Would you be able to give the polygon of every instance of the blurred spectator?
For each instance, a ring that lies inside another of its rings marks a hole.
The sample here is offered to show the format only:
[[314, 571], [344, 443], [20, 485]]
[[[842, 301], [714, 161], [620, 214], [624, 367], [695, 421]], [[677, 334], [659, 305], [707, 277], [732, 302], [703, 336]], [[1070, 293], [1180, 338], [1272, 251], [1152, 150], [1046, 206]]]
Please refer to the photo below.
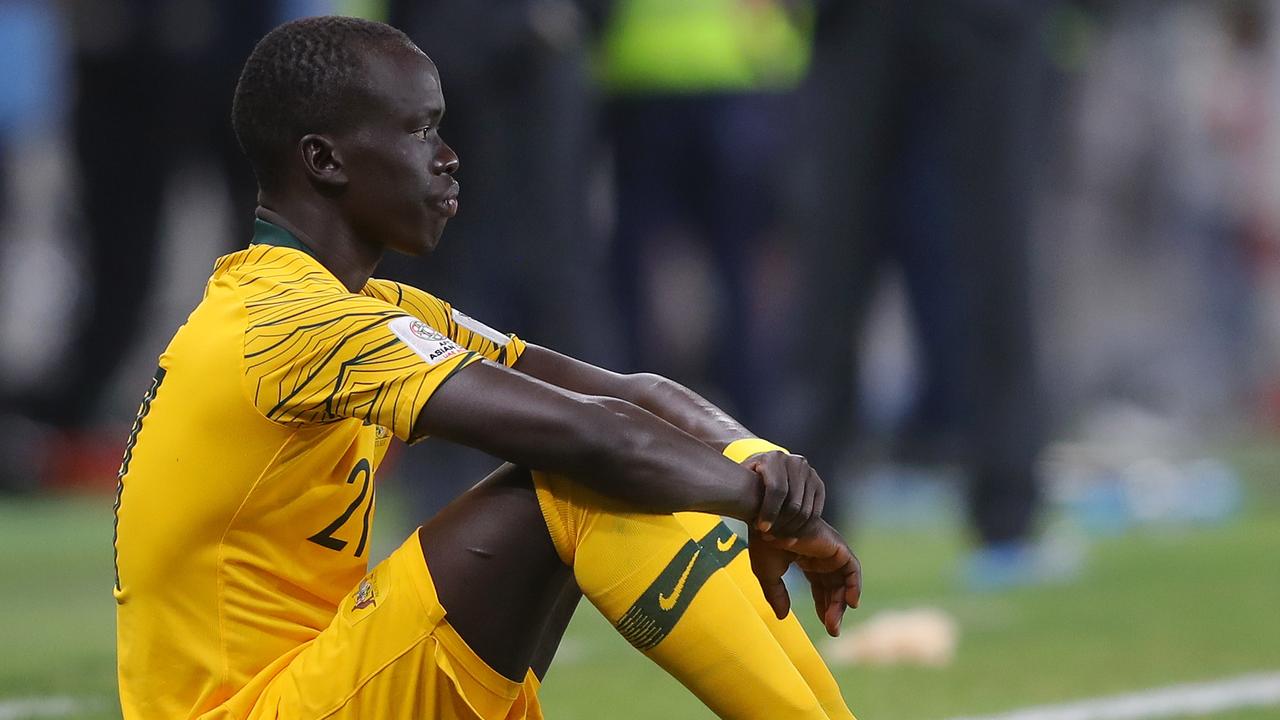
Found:
[[1268, 313], [1268, 287], [1275, 287], [1277, 232], [1275, 190], [1276, 86], [1276, 47], [1269, 44], [1271, 3], [1234, 0], [1220, 3], [1174, 2], [1097, 3], [1086, 17], [1089, 52], [1080, 59], [1067, 106], [1071, 108], [1050, 195], [1051, 238], [1041, 249], [1046, 267], [1057, 268], [1057, 281], [1046, 285], [1047, 360], [1055, 379], [1053, 404], [1073, 426], [1084, 426], [1113, 402], [1133, 403], [1171, 422], [1222, 432], [1239, 414], [1240, 406], [1266, 400], [1258, 385], [1276, 366], [1275, 326], [1253, 326]]
[[[780, 149], [787, 91], [797, 83], [808, 59], [809, 3], [771, 0], [707, 0], [699, 3], [662, 0], [619, 0], [606, 27], [601, 46], [601, 75], [608, 98], [608, 121], [616, 183], [616, 213], [611, 280], [618, 299], [625, 336], [626, 370], [651, 370], [675, 376], [724, 403], [749, 425], [756, 419], [756, 399], [763, 391], [758, 364], [774, 355], [756, 331], [749, 277], [763, 237], [776, 222], [776, 196], [788, 164]], [[705, 279], [688, 282], [675, 241], [690, 238], [706, 251], [712, 293], [702, 292]], [[687, 333], [710, 304], [706, 349], [682, 348], [672, 332], [663, 337], [662, 310]]]
[[[51, 133], [63, 93], [60, 50], [62, 40], [55, 9], [40, 0], [0, 0], [0, 224], [0, 238], [6, 239], [15, 220], [8, 212], [10, 195], [15, 185], [8, 183], [13, 149], [25, 142], [31, 142], [38, 135]], [[0, 491], [28, 489], [34, 476], [34, 461], [24, 452], [25, 446], [38, 432], [31, 422], [12, 413], [11, 388], [0, 381], [0, 459]], [[7, 268], [13, 256], [8, 242], [0, 242], [0, 257]]]
[[[970, 516], [983, 550], [978, 564], [994, 564], [993, 577], [1022, 562], [1039, 499], [1034, 462], [1042, 443], [1042, 423], [1031, 328], [1028, 225], [1041, 136], [1038, 128], [1048, 65], [1041, 42], [1050, 0], [897, 0], [822, 4], [817, 24], [813, 69], [794, 117], [810, 176], [798, 186], [795, 216], [801, 279], [795, 333], [785, 345], [794, 350], [790, 378], [796, 386], [776, 421], [790, 427], [775, 434], [810, 453], [817, 466], [834, 475], [851, 439], [861, 430], [855, 419], [861, 409], [852, 380], [857, 362], [855, 344], [882, 271], [891, 264], [902, 276], [920, 350], [920, 388], [912, 414], [899, 432], [899, 454], [909, 461], [959, 461], [968, 473]], [[840, 508], [839, 486], [829, 496], [829, 507]]]
[[595, 3], [566, 0], [510, 0], [479, 5], [463, 0], [391, 0], [388, 21], [407, 32], [437, 64], [449, 83], [445, 90], [449, 110], [442, 133], [460, 156], [463, 210], [450, 224], [448, 237], [430, 260], [389, 257], [383, 272], [432, 290], [471, 315], [510, 327], [539, 342], [590, 358], [601, 350], [591, 301], [601, 292], [590, 269], [595, 255], [587, 234], [587, 173], [594, 129], [593, 99], [587, 71], [588, 40], [602, 13]]
[[29, 135], [52, 121], [61, 93], [58, 56], [59, 38], [56, 13], [45, 3], [38, 0], [0, 0], [0, 217], [4, 216], [7, 188], [5, 181], [7, 150], [15, 137]]
[[[234, 216], [226, 250], [241, 246], [249, 234], [255, 200], [255, 182], [230, 129], [228, 105], [242, 62], [256, 42], [280, 17], [277, 2], [242, 0], [70, 0], [63, 7], [69, 27], [76, 86], [73, 116], [73, 141], [80, 168], [80, 193], [86, 226], [75, 234], [83, 239], [88, 274], [66, 351], [55, 369], [16, 403], [31, 418], [59, 432], [49, 437], [53, 478], [80, 470], [77, 454], [101, 457], [89, 426], [118, 365], [146, 327], [145, 312], [160, 251], [160, 221], [167, 187], [182, 163], [194, 159], [212, 160], [224, 178]], [[118, 455], [118, 438], [110, 438], [111, 455]]]
[[1220, 521], [1237, 510], [1240, 488], [1229, 462], [1214, 456], [1254, 420], [1276, 419], [1278, 286], [1276, 171], [1279, 47], [1274, 42], [1277, 19], [1273, 3], [1254, 0], [1181, 2], [1088, 3], [1075, 20], [1080, 49], [1059, 59], [1074, 75], [1064, 102], [1069, 111], [1044, 207], [1040, 264], [1054, 272], [1040, 288], [1045, 346], [1061, 440], [1046, 452], [1045, 472], [1055, 498], [1083, 528], [1112, 533], [1140, 522]]
[[[436, 63], [446, 81], [447, 114], [441, 132], [460, 157], [461, 209], [432, 258], [386, 257], [378, 273], [431, 291], [473, 317], [515, 331], [531, 341], [597, 362], [609, 364], [609, 319], [599, 268], [604, 258], [588, 232], [588, 172], [595, 135], [594, 99], [587, 67], [589, 45], [605, 11], [605, 0], [505, 0], [480, 4], [469, 0], [391, 0], [388, 21], [406, 32]], [[420, 453], [407, 455], [409, 476], [430, 472], [431, 483], [410, 483], [425, 492], [420, 509], [432, 513], [464, 488], [449, 484], [451, 479], [483, 477], [496, 461], [475, 451], [443, 443], [432, 448], [429, 471]]]

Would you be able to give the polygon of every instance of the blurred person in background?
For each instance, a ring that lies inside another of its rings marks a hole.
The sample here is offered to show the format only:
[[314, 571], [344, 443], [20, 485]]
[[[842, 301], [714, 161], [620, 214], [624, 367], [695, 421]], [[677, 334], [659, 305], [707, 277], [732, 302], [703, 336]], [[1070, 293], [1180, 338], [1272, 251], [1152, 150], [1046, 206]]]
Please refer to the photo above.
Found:
[[[608, 0], [507, 0], [479, 4], [468, 0], [389, 0], [386, 19], [428, 50], [448, 82], [449, 116], [467, 119], [457, 125], [445, 120], [453, 147], [467, 160], [457, 175], [475, 212], [463, 213], [450, 224], [453, 241], [440, 249], [440, 263], [422, 264], [403, 257], [388, 257], [383, 269], [385, 276], [439, 292], [471, 316], [490, 318], [525, 334], [544, 338], [548, 346], [594, 362], [614, 365], [607, 298], [602, 282], [604, 257], [588, 230], [588, 170], [596, 136], [595, 99], [588, 68], [588, 51], [607, 10]], [[413, 475], [416, 466], [429, 462], [441, 483], [405, 483], [405, 490], [417, 494], [417, 509], [431, 514], [465, 487], [449, 486], [450, 480], [482, 475], [493, 462], [476, 451], [448, 443], [428, 441], [430, 452], [406, 454], [403, 475]]]
[[[62, 40], [56, 8], [40, 0], [0, 0], [0, 265], [5, 271], [2, 280], [10, 277], [15, 257], [12, 239], [21, 231], [19, 213], [14, 201], [19, 199], [21, 187], [10, 174], [22, 147], [54, 133], [64, 100], [62, 90]], [[28, 490], [36, 475], [34, 461], [23, 449], [41, 433], [34, 423], [14, 412], [11, 397], [15, 390], [6, 362], [0, 370], [0, 492]], [[9, 287], [0, 302], [17, 303]]]
[[[45, 379], [9, 403], [45, 429], [44, 442], [5, 450], [4, 455], [25, 455], [33, 472], [54, 483], [83, 481], [86, 476], [110, 475], [117, 450], [116, 438], [97, 438], [92, 426], [111, 377], [146, 326], [144, 315], [152, 293], [161, 237], [160, 226], [166, 193], [182, 164], [194, 159], [211, 161], [225, 182], [236, 239], [250, 235], [249, 212], [256, 202], [252, 175], [234, 139], [225, 106], [242, 62], [257, 39], [281, 17], [285, 5], [300, 4], [251, 0], [69, 0], [62, 7], [69, 31], [76, 86], [72, 120], [72, 139], [78, 164], [84, 228], [74, 234], [82, 239], [87, 274], [64, 353]], [[40, 481], [29, 476], [5, 482], [29, 485]]]
[[[968, 512], [979, 546], [970, 563], [970, 580], [981, 585], [1029, 581], [1037, 572], [1031, 538], [1040, 497], [1034, 464], [1043, 442], [1030, 304], [1029, 223], [1047, 65], [1041, 39], [1051, 1], [961, 0], [946, 2], [898, 0], [894, 2], [825, 2], [818, 7], [813, 66], [794, 117], [802, 167], [807, 171], [793, 192], [798, 274], [795, 325], [782, 346], [790, 352], [787, 400], [763, 422], [796, 446], [811, 448], [814, 465], [835, 473], [853, 438], [867, 429], [858, 422], [867, 410], [855, 390], [856, 346], [880, 277], [889, 265], [901, 274], [919, 349], [919, 385], [914, 408], [897, 432], [897, 456], [908, 462], [958, 462], [968, 477]], [[838, 512], [844, 499], [838, 493], [828, 507]]]
[[1221, 521], [1240, 509], [1242, 491], [1227, 448], [1276, 418], [1278, 299], [1276, 177], [1279, 104], [1275, 3], [1255, 0], [1183, 2], [1079, 3], [1076, 15], [1077, 50], [1061, 59], [1073, 74], [1063, 105], [1069, 109], [1046, 197], [1038, 263], [1054, 272], [1042, 286], [1044, 359], [1060, 441], [1047, 451], [1045, 471], [1055, 498], [1085, 530], [1112, 532], [1145, 522]]
[[1046, 264], [1068, 269], [1074, 281], [1050, 284], [1053, 308], [1047, 353], [1058, 387], [1052, 404], [1086, 433], [1119, 404], [1140, 408], [1165, 422], [1217, 433], [1240, 417], [1239, 407], [1267, 400], [1268, 392], [1260, 392], [1279, 356], [1273, 328], [1255, 325], [1268, 311], [1266, 297], [1274, 295], [1277, 239], [1275, 125], [1280, 94], [1276, 90], [1273, 4], [1251, 0], [1210, 3], [1088, 3], [1085, 19], [1091, 52], [1081, 60], [1069, 101], [1078, 110], [1065, 129], [1065, 146], [1051, 185], [1050, 210], [1056, 220], [1055, 241], [1045, 244]]
[[60, 94], [55, 90], [59, 67], [57, 18], [52, 8], [37, 0], [0, 0], [0, 219], [5, 218], [10, 187], [7, 181], [9, 148], [50, 124], [55, 117]]
[[[608, 100], [608, 128], [614, 170], [616, 207], [611, 276], [624, 332], [625, 370], [647, 367], [688, 380], [692, 386], [729, 405], [750, 424], [758, 418], [756, 398], [768, 390], [761, 385], [760, 363], [772, 362], [774, 342], [756, 329], [751, 274], [765, 235], [776, 223], [777, 195], [789, 161], [781, 151], [786, 97], [803, 73], [808, 56], [809, 3], [772, 0], [707, 0], [703, 2], [671, 2], [667, 0], [618, 0], [605, 28], [600, 49], [600, 75]], [[710, 277], [690, 277], [687, 261], [702, 259]], [[696, 251], [680, 251], [680, 240], [691, 240]]]

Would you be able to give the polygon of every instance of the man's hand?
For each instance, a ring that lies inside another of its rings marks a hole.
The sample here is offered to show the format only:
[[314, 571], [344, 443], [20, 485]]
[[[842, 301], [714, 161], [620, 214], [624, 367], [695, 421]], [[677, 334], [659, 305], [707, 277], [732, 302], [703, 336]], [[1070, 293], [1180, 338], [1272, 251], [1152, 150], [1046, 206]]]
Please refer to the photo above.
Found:
[[751, 455], [742, 464], [760, 477], [763, 484], [763, 495], [754, 529], [779, 537], [795, 537], [812, 519], [820, 517], [825, 505], [825, 488], [822, 480], [803, 456], [776, 451]]
[[767, 539], [766, 534], [750, 529], [748, 549], [752, 569], [760, 583], [766, 599], [779, 619], [785, 618], [790, 609], [790, 599], [781, 577], [793, 561], [801, 568], [810, 583], [817, 614], [832, 637], [838, 636], [844, 612], [847, 607], [857, 607], [860, 601], [862, 582], [860, 563], [838, 532], [820, 518], [814, 518], [795, 538], [783, 539], [779, 538]]

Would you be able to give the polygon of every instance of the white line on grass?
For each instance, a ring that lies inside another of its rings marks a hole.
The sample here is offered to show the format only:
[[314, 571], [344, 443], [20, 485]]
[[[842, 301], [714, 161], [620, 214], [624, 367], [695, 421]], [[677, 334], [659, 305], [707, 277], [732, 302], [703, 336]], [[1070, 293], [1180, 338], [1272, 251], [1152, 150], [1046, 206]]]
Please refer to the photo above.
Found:
[[5, 700], [0, 700], [0, 720], [25, 720], [32, 718], [65, 717], [83, 709], [83, 704], [69, 697], [55, 696]]
[[[1280, 705], [1280, 673], [1259, 673], [1223, 680], [1191, 684], [1184, 684], [1127, 694], [1084, 700], [1066, 704], [1037, 706], [995, 715], [957, 717], [950, 720], [1153, 720], [1159, 718], [1190, 717], [1241, 708]], [[0, 701], [0, 720], [24, 720], [28, 718], [64, 717], [84, 708], [81, 703], [70, 697], [47, 697]]]
[[1148, 720], [1158, 718], [1191, 717], [1240, 708], [1280, 704], [1280, 673], [1260, 673], [1211, 682], [1176, 685], [1128, 694], [1097, 698], [1056, 705], [1037, 706], [995, 715], [951, 718], [951, 720]]

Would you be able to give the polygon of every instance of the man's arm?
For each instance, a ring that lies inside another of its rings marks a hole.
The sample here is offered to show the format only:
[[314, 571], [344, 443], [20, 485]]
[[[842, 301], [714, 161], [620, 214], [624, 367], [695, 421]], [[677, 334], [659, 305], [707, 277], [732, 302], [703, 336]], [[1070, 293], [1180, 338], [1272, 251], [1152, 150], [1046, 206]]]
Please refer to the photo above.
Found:
[[722, 410], [684, 386], [659, 375], [649, 373], [623, 374], [610, 371], [530, 343], [513, 367], [519, 371], [559, 387], [579, 393], [622, 399], [641, 407], [719, 451], [735, 440], [754, 437], [750, 431]]
[[563, 474], [606, 497], [617, 499], [636, 511], [662, 513], [688, 511], [715, 513], [750, 521], [757, 517], [763, 488], [756, 474], [724, 457], [688, 433], [625, 400], [582, 393], [566, 389], [490, 362], [477, 362], [462, 369], [436, 390], [417, 418], [412, 436], [431, 435], [481, 450], [528, 468]]
[[[769, 490], [759, 463], [737, 464], [697, 437], [628, 400], [578, 392], [490, 362], [477, 362], [463, 368], [437, 389], [417, 418], [412, 437], [433, 435], [481, 450], [526, 467], [562, 474], [607, 497], [621, 501], [634, 511], [660, 513], [694, 511], [719, 514], [757, 523], [764, 517], [761, 497]], [[840, 535], [821, 520], [819, 505], [806, 505], [813, 515], [796, 514], [797, 525], [790, 539], [753, 533], [752, 564], [769, 602], [780, 618], [785, 616], [790, 603], [780, 577], [790, 562], [799, 562], [813, 584], [815, 605], [830, 633], [837, 634], [844, 607], [857, 605], [861, 587], [861, 568]], [[741, 426], [691, 392], [670, 383], [676, 408], [685, 407], [692, 429]], [[608, 377], [614, 374], [564, 357], [568, 364], [551, 363], [565, 382], [579, 388], [608, 388], [591, 384], [591, 377]], [[805, 472], [792, 478], [784, 474], [781, 482], [797, 484], [804, 496]], [[700, 420], [699, 404], [711, 409]], [[535, 371], [540, 353], [532, 347]], [[792, 496], [783, 486], [782, 497]]]
[[[621, 399], [640, 407], [719, 451], [736, 441], [755, 437], [750, 431], [722, 410], [689, 389], [664, 377], [651, 373], [619, 374], [530, 343], [515, 365], [515, 369], [553, 385], [578, 393]], [[758, 529], [784, 535], [794, 535], [809, 518], [821, 515], [825, 502], [825, 487], [803, 456], [781, 452], [767, 452], [750, 457], [744, 465], [758, 474], [764, 487], [760, 511], [757, 517], [749, 519]]]

